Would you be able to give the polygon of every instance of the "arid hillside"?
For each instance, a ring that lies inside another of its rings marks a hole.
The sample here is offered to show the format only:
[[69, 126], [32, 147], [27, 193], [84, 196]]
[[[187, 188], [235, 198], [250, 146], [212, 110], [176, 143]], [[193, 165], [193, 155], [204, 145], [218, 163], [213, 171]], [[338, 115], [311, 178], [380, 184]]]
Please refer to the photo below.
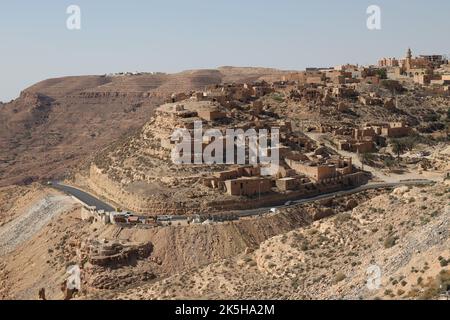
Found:
[[[364, 192], [353, 195], [326, 199], [281, 209], [275, 213], [230, 222], [194, 225], [174, 225], [147, 229], [123, 228], [80, 219], [80, 206], [70, 198], [41, 186], [15, 187], [18, 195], [10, 204], [15, 216], [0, 228], [0, 234], [5, 252], [0, 259], [0, 298], [36, 299], [40, 289], [45, 288], [47, 299], [63, 299], [60, 285], [67, 277], [67, 267], [76, 263], [81, 267], [82, 289], [76, 299], [196, 299], [360, 299], [440, 299], [441, 285], [449, 285], [449, 184], [439, 183], [432, 186], [408, 187]], [[371, 290], [367, 287], [369, 267], [377, 266], [381, 272], [379, 287]], [[8, 234], [20, 227], [21, 237], [11, 239]], [[10, 189], [0, 189], [1, 196], [9, 195]], [[38, 217], [43, 223], [33, 223], [33, 217]]]
[[[352, 209], [335, 210], [337, 214], [292, 231], [273, 237], [261, 243], [255, 251], [249, 250], [235, 256], [198, 269], [185, 271], [160, 281], [136, 288], [132, 288], [117, 296], [121, 299], [294, 299], [439, 299], [442, 288], [450, 286], [450, 245], [449, 240], [450, 222], [449, 192], [448, 185], [439, 184], [432, 187], [411, 188], [401, 187], [363, 201]], [[379, 269], [379, 283], [372, 279], [373, 268]], [[323, 204], [336, 209], [336, 203]], [[369, 288], [367, 282], [375, 286]]]
[[142, 126], [150, 117], [155, 107], [164, 101], [170, 94], [202, 89], [206, 86], [231, 81], [254, 81], [261, 77], [281, 73], [277, 70], [258, 68], [236, 68], [227, 67], [216, 70], [205, 70], [187, 71], [176, 74], [147, 74], [131, 75], [66, 77], [46, 80], [25, 89], [17, 99], [0, 107], [0, 185], [9, 185], [15, 183], [29, 183], [36, 180], [60, 177], [94, 152], [125, 134]]

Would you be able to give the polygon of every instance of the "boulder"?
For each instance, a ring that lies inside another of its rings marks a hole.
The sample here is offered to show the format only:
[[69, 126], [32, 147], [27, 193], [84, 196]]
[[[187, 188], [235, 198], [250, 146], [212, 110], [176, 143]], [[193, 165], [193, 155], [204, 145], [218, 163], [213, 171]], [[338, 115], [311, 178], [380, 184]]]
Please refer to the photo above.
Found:
[[335, 214], [334, 210], [330, 208], [326, 208], [318, 211], [313, 214], [313, 220], [315, 221], [320, 220], [324, 218], [329, 217]]
[[349, 107], [348, 106], [345, 102], [342, 101], [338, 103], [337, 107], [337, 111], [342, 112], [346, 112], [344, 111], [348, 110]]
[[345, 206], [347, 211], [348, 210], [349, 211], [354, 209], [354, 208], [358, 206], [358, 202], [354, 199], [350, 199], [346, 202]]
[[333, 199], [331, 198], [327, 198], [329, 199], [324, 199], [320, 201], [320, 205], [324, 206], [325, 207], [332, 207], [334, 203]]
[[402, 195], [410, 190], [409, 189], [407, 186], [400, 186], [402, 187], [395, 188], [392, 192], [393, 195], [398, 195], [398, 196]]

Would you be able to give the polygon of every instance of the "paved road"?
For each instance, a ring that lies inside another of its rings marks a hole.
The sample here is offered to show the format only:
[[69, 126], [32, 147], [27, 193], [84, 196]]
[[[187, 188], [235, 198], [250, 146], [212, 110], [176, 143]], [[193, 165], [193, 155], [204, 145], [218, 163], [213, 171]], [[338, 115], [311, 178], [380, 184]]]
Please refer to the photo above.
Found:
[[406, 181], [402, 181], [393, 183], [375, 183], [369, 184], [346, 190], [323, 194], [307, 198], [303, 198], [298, 200], [290, 201], [283, 205], [261, 208], [245, 210], [237, 211], [232, 212], [241, 217], [252, 216], [261, 214], [269, 212], [273, 208], [286, 208], [298, 204], [307, 203], [319, 200], [353, 194], [368, 190], [379, 189], [383, 188], [396, 187], [406, 185], [425, 185], [429, 184], [434, 183], [434, 181], [428, 180], [410, 180]]
[[52, 187], [63, 192], [68, 194], [76, 198], [82, 202], [89, 206], [95, 206], [99, 210], [104, 210], [107, 212], [116, 211], [113, 207], [101, 200], [83, 191], [73, 187], [65, 185], [59, 182], [52, 182]]
[[[351, 189], [334, 192], [297, 200], [289, 201], [283, 205], [253, 209], [235, 211], [231, 211], [228, 213], [241, 217], [248, 217], [268, 213], [273, 208], [282, 208], [292, 206], [298, 204], [306, 203], [333, 197], [348, 195], [368, 190], [400, 186], [405, 185], [424, 185], [434, 183], [434, 181], [428, 180], [407, 180], [391, 183], [374, 183], [361, 186]], [[53, 182], [52, 186], [57, 189], [69, 194], [73, 196], [89, 206], [96, 206], [98, 209], [108, 211], [115, 211], [115, 209], [101, 200], [85, 192], [73, 187], [62, 184], [57, 182]], [[172, 216], [172, 220], [182, 220], [186, 217], [178, 216]]]

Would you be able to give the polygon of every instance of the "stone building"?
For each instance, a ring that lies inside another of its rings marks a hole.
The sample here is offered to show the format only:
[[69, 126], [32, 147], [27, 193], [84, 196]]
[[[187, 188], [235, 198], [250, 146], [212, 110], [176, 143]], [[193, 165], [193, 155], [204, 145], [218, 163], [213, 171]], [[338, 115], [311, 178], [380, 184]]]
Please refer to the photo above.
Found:
[[293, 177], [284, 177], [286, 178], [281, 178], [276, 180], [276, 187], [281, 191], [295, 190], [298, 187], [299, 183], [298, 179]]
[[314, 161], [307, 162], [303, 162], [290, 159], [285, 159], [285, 162], [293, 169], [298, 173], [306, 176], [312, 179], [317, 182], [322, 181], [326, 179], [335, 178], [339, 176], [349, 174], [353, 172], [352, 162], [351, 158], [336, 157], [328, 160], [324, 163], [312, 162]]
[[342, 150], [357, 153], [362, 153], [373, 152], [375, 149], [375, 144], [372, 139], [367, 140], [361, 139], [358, 140], [354, 139], [340, 139], [335, 141], [339, 150]]
[[411, 134], [412, 132], [412, 128], [408, 126], [407, 126], [402, 122], [392, 122], [394, 123], [389, 123], [387, 126], [382, 128], [381, 131], [381, 135], [386, 137], [393, 138], [397, 138], [406, 136]]
[[226, 190], [227, 194], [234, 196], [249, 196], [260, 195], [271, 191], [272, 183], [270, 179], [259, 177], [243, 177], [239, 178], [225, 181]]
[[398, 59], [394, 58], [382, 58], [382, 59], [378, 61], [378, 66], [383, 67], [397, 67], [399, 66], [399, 62]]

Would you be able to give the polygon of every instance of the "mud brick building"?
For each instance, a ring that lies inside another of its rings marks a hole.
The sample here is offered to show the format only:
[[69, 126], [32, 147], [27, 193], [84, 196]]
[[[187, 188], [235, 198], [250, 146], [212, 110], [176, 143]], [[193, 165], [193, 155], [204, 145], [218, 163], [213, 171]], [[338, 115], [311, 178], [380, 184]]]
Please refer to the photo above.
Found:
[[267, 192], [271, 191], [272, 185], [272, 181], [269, 179], [261, 177], [241, 177], [241, 178], [230, 180], [225, 181], [226, 190], [229, 195], [238, 196], [250, 196], [267, 193]]

